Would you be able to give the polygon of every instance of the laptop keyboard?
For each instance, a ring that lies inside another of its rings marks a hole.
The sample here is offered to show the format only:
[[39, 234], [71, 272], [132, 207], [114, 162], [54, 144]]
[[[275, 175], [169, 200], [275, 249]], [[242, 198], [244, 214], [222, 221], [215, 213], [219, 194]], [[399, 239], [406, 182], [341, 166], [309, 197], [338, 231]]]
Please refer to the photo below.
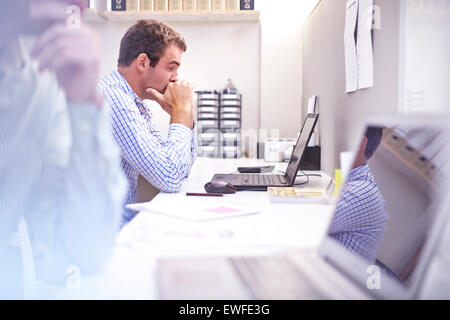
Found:
[[260, 185], [264, 186], [273, 185], [286, 185], [286, 183], [284, 179], [284, 176], [280, 175], [270, 175], [248, 174], [242, 174], [241, 177], [242, 184], [247, 185]]
[[255, 299], [266, 299], [270, 300], [281, 299], [323, 299], [324, 297], [313, 287], [304, 274], [288, 257], [282, 256], [273, 256], [271, 257], [242, 257], [230, 258], [232, 264], [244, 283]]

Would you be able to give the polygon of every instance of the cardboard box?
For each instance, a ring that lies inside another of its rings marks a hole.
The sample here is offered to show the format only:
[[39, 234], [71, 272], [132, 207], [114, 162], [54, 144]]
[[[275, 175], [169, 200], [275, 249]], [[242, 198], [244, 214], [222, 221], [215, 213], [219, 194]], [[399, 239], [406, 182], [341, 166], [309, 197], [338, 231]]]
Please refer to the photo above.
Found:
[[240, 7], [239, 6], [239, 0], [225, 0], [225, 9], [228, 11], [239, 11]]
[[140, 11], [143, 12], [153, 12], [153, 0], [140, 0]]
[[211, 0], [211, 11], [225, 11], [225, 1], [223, 0]]
[[170, 12], [182, 12], [183, 1], [181, 0], [169, 0], [169, 4], [168, 9]]
[[183, 12], [194, 12], [196, 9], [196, 0], [183, 0]]
[[197, 0], [197, 10], [195, 11], [202, 12], [206, 12], [210, 11], [210, 0]]
[[126, 11], [129, 12], [138, 12], [139, 10], [139, 0], [126, 0]]
[[166, 0], [154, 0], [154, 11], [157, 12], [164, 12], [168, 11], [168, 1]]

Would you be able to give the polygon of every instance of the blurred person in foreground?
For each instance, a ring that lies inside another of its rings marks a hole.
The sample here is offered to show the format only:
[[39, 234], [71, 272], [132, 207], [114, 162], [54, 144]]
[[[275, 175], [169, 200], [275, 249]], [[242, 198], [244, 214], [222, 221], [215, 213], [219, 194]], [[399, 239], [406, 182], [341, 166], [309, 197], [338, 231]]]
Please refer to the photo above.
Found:
[[[0, 185], [0, 298], [19, 298], [23, 296], [22, 284], [20, 249], [14, 246], [14, 238], [20, 218], [24, 218], [28, 227], [37, 278], [47, 284], [65, 284], [68, 267], [72, 265], [79, 267], [82, 274], [99, 271], [111, 252], [120, 223], [121, 207], [126, 189], [126, 181], [121, 171], [119, 154], [110, 132], [108, 113], [96, 91], [100, 57], [99, 41], [96, 35], [79, 21], [71, 28], [69, 19], [77, 19], [86, 7], [87, 0], [16, 0], [4, 2], [0, 15], [0, 136]], [[29, 46], [27, 40], [33, 40], [33, 44]]]

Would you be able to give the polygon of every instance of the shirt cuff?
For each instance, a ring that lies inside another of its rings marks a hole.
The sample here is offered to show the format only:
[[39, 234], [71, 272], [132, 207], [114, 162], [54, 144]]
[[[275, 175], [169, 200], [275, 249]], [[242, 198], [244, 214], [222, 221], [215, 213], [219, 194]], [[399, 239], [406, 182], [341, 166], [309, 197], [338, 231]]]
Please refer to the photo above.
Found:
[[192, 141], [193, 131], [193, 130], [181, 124], [176, 123], [172, 123], [169, 127], [169, 137], [176, 137], [177, 140], [180, 140], [186, 144], [184, 145], [190, 146]]
[[197, 123], [194, 119], [194, 127], [192, 131], [191, 151], [192, 153], [193, 159], [194, 159], [197, 153], [198, 148], [197, 135], [198, 130]]

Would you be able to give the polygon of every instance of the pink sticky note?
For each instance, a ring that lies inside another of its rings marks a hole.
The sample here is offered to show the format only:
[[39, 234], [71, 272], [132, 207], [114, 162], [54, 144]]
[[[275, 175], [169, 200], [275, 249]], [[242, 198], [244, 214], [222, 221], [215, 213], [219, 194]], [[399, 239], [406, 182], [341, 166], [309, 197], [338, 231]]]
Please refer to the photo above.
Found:
[[221, 206], [216, 208], [206, 209], [205, 211], [222, 214], [225, 214], [239, 212], [240, 210], [223, 206]]

